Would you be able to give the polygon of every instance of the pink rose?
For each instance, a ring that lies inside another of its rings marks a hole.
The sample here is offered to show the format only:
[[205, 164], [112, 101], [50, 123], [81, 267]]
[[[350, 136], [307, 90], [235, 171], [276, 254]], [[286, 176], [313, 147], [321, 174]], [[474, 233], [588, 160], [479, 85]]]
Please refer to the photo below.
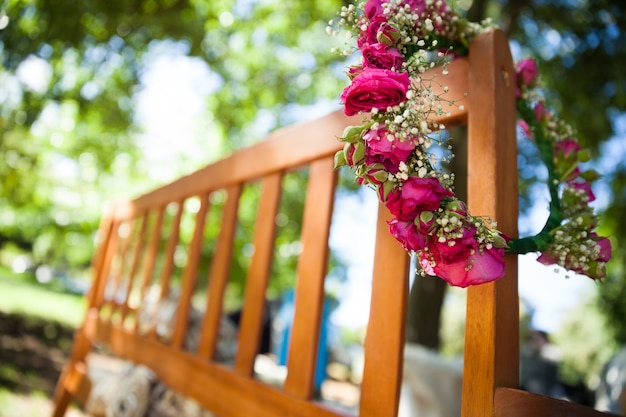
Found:
[[410, 80], [407, 72], [399, 73], [389, 70], [373, 68], [367, 68], [353, 79], [351, 84], [344, 89], [342, 93], [341, 98], [344, 104], [344, 111], [346, 115], [351, 116], [361, 112], [369, 112], [373, 108], [386, 109], [387, 107], [394, 106], [406, 100], [406, 94], [410, 84]]
[[494, 248], [489, 249], [477, 250], [471, 254], [466, 258], [460, 258], [452, 262], [446, 262], [433, 255], [431, 260], [424, 253], [420, 254], [420, 265], [430, 264], [431, 275], [437, 276], [443, 279], [451, 285], [460, 287], [481, 284], [499, 279], [503, 277], [505, 272], [504, 249]]
[[389, 136], [389, 132], [384, 126], [376, 130], [369, 130], [363, 136], [366, 146], [366, 164], [370, 165], [378, 163], [382, 164], [390, 173], [398, 173], [398, 166], [400, 162], [406, 162], [409, 157], [415, 148], [415, 143], [410, 140], [400, 140], [394, 138], [390, 140]]
[[463, 228], [463, 234], [461, 238], [455, 239], [449, 241], [441, 242], [436, 238], [429, 246], [433, 254], [434, 259], [438, 262], [451, 263], [461, 260], [465, 261], [470, 254], [472, 252], [477, 249], [477, 243], [474, 238], [476, 231], [474, 227], [469, 228]]
[[404, 58], [402, 54], [397, 49], [383, 43], [365, 44], [361, 49], [364, 62], [364, 67], [371, 67], [390, 70], [393, 69], [397, 71], [401, 69]]
[[369, 19], [373, 19], [374, 17], [383, 15], [383, 4], [388, 0], [367, 0], [367, 1], [364, 7], [365, 16]]
[[390, 192], [385, 204], [394, 216], [403, 221], [411, 221], [417, 217], [421, 212], [428, 211], [435, 211], [440, 207], [442, 198], [454, 196], [452, 192], [441, 185], [438, 179], [430, 177], [426, 178], [410, 177], [404, 183], [401, 190], [395, 189]]
[[419, 232], [413, 221], [401, 221], [397, 219], [394, 219], [388, 222], [389, 232], [403, 247], [407, 251], [418, 251], [423, 249], [426, 245], [427, 237]]
[[531, 86], [535, 85], [539, 75], [537, 65], [535, 60], [530, 58], [520, 60], [517, 65], [516, 78], [516, 82], [518, 86]]

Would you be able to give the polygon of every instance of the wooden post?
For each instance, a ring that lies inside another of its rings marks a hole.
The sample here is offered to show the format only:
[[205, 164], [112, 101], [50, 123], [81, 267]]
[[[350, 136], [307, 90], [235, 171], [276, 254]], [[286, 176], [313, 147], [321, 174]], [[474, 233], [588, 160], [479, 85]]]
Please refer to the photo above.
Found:
[[[515, 72], [506, 36], [502, 31], [498, 30], [477, 36], [471, 44], [469, 57], [468, 172], [468, 206], [472, 214], [489, 216], [498, 222], [498, 229], [510, 237], [517, 237], [518, 201], [515, 95]], [[519, 351], [519, 317], [517, 275], [517, 256], [506, 255], [506, 276], [496, 282], [468, 288], [462, 409], [462, 417], [492, 417], [495, 387], [516, 387], [518, 383]]]

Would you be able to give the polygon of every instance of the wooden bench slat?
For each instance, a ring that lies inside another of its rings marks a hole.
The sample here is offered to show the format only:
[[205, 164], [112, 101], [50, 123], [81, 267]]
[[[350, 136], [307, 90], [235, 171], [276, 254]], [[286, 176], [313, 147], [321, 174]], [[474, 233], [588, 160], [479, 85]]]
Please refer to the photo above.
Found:
[[279, 172], [266, 177], [263, 182], [262, 194], [257, 216], [253, 242], [254, 250], [247, 278], [241, 319], [239, 329], [238, 350], [235, 361], [235, 369], [242, 374], [250, 376], [253, 372], [254, 361], [258, 352], [262, 331], [262, 324], [265, 312], [266, 294], [270, 270], [275, 250], [276, 222], [276, 216], [280, 205], [283, 175]]
[[213, 258], [209, 278], [205, 315], [203, 319], [198, 352], [202, 357], [213, 359], [215, 354], [221, 320], [223, 312], [223, 297], [228, 281], [231, 263], [234, 237], [237, 223], [239, 202], [242, 190], [240, 183], [227, 188], [227, 199], [223, 208], [221, 225], [216, 248]]
[[147, 216], [145, 215], [138, 220], [141, 224], [133, 248], [132, 262], [125, 292], [125, 297], [122, 314], [122, 319], [125, 319], [130, 311], [130, 306], [129, 304], [130, 300], [141, 261], [141, 258], [145, 242], [145, 237], [147, 230]]
[[113, 256], [113, 260], [111, 268], [111, 276], [108, 287], [105, 290], [109, 298], [109, 302], [112, 316], [121, 309], [122, 305], [119, 295], [123, 295], [124, 285], [127, 281], [128, 276], [126, 269], [129, 260], [128, 251], [130, 244], [130, 239], [132, 232], [132, 223], [126, 221], [122, 221], [117, 226], [115, 232], [117, 236], [118, 242], [116, 250]]
[[177, 387], [180, 393], [198, 399], [199, 403], [211, 410], [221, 417], [238, 416], [262, 416], [267, 415], [301, 417], [347, 417], [351, 414], [328, 408], [322, 405], [282, 394], [280, 390], [231, 371], [223, 365], [211, 363], [185, 351], [175, 350], [159, 342], [134, 335], [118, 325], [98, 320], [97, 314], [90, 314], [87, 319], [85, 327], [87, 335], [95, 341], [106, 342], [116, 354], [131, 360], [138, 364], [148, 365], [164, 383]]
[[[170, 229], [166, 231], [168, 237], [165, 252], [161, 255], [165, 261], [162, 268], [159, 286], [161, 290], [160, 299], [164, 299], [169, 293], [170, 289], [170, 285], [174, 264], [174, 253], [179, 240], [180, 224], [182, 217], [184, 205], [184, 198], [175, 202], [176, 212], [170, 224]], [[164, 234], [162, 230], [161, 235]]]
[[380, 206], [378, 216], [371, 295], [370, 312], [364, 348], [366, 353], [361, 390], [360, 412], [362, 417], [390, 416], [398, 415], [398, 402], [393, 400], [399, 398], [403, 366], [405, 319], [409, 287], [409, 257], [389, 233], [386, 221], [391, 219], [390, 213], [384, 206]]
[[298, 261], [293, 323], [291, 327], [287, 363], [288, 374], [285, 383], [285, 391], [304, 399], [310, 398], [313, 392], [319, 335], [324, 302], [324, 279], [327, 273], [329, 248], [328, 243], [334, 198], [334, 192], [338, 174], [333, 169], [334, 159], [330, 157], [311, 163], [303, 219], [301, 239], [302, 251]]
[[201, 255], [201, 249], [204, 238], [204, 233], [207, 214], [209, 207], [209, 195], [202, 195], [200, 198], [200, 206], [195, 216], [195, 222], [193, 236], [188, 249], [188, 258], [183, 272], [181, 290], [179, 304], [177, 309], [176, 316], [172, 338], [172, 346], [176, 348], [182, 348], [188, 325], [189, 314], [191, 307], [191, 298], [195, 289], [197, 280], [198, 267]]
[[101, 306], [105, 303], [104, 295], [110, 272], [112, 261], [116, 253], [119, 240], [119, 236], [117, 232], [119, 225], [119, 221], [117, 221], [112, 217], [110, 221], [105, 240], [106, 244], [105, 251], [103, 255], [104, 258], [101, 269], [97, 273], [94, 288], [91, 290], [94, 291], [92, 300], [96, 305]]
[[155, 222], [152, 226], [151, 237], [150, 243], [145, 256], [143, 268], [143, 278], [141, 288], [141, 300], [145, 297], [147, 291], [152, 281], [161, 239], [161, 233], [165, 216], [165, 206], [164, 206], [157, 209]]

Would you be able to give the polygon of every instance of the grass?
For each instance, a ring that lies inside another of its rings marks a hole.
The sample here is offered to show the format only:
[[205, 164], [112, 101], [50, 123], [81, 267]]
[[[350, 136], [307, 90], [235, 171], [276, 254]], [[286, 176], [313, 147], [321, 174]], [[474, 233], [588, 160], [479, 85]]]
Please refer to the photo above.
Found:
[[24, 276], [15, 274], [5, 268], [0, 268], [0, 311], [8, 313], [17, 313], [49, 320], [76, 327], [81, 323], [85, 313], [85, 305], [83, 296], [56, 291]]
[[[0, 417], [14, 417], [18, 416], [39, 417], [49, 416], [52, 411], [52, 404], [50, 399], [43, 393], [35, 392], [28, 395], [13, 393], [0, 387]], [[71, 406], [66, 415], [68, 417], [82, 417], [86, 415]]]
[[[27, 274], [16, 274], [4, 267], [0, 267], [0, 311], [6, 313], [12, 313], [24, 315], [30, 319], [42, 319], [50, 322], [54, 321], [66, 326], [77, 327], [81, 322], [85, 313], [85, 305], [83, 297], [79, 295], [63, 292], [56, 285], [43, 285], [36, 282], [33, 277]], [[49, 416], [52, 410], [51, 400], [46, 393], [36, 390], [17, 393], [6, 387], [0, 387], [0, 417], [11, 417], [20, 416], [39, 417]], [[0, 379], [9, 381], [18, 378], [28, 386], [27, 379], [37, 377], [30, 372], [19, 369], [11, 363], [5, 363], [0, 365]], [[66, 416], [85, 416], [76, 409], [71, 409]]]

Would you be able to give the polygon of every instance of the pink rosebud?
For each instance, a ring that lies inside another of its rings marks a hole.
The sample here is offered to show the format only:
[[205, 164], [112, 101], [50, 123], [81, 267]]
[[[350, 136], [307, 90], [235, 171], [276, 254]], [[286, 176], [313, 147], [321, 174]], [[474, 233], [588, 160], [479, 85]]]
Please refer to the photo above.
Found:
[[578, 142], [574, 140], [570, 139], [567, 139], [556, 142], [554, 146], [555, 155], [558, 158], [570, 159], [571, 158], [576, 159], [576, 155], [581, 148]]
[[410, 82], [409, 76], [407, 72], [399, 73], [389, 70], [373, 68], [367, 68], [353, 79], [351, 84], [344, 89], [342, 93], [341, 98], [344, 104], [344, 111], [346, 115], [351, 116], [361, 112], [369, 112], [372, 108], [385, 109], [405, 101]]
[[390, 234], [401, 244], [406, 251], [418, 251], [423, 249], [426, 245], [427, 240], [426, 236], [420, 233], [413, 221], [401, 221], [397, 219], [394, 219], [388, 222], [389, 230]]
[[526, 58], [518, 62], [517, 67], [516, 80], [518, 86], [531, 86], [535, 85], [539, 75], [537, 65], [535, 60], [530, 58]]
[[401, 69], [404, 58], [402, 54], [395, 48], [382, 43], [376, 43], [372, 44], [368, 44], [362, 47], [363, 65], [365, 67], [371, 67], [383, 69], [393, 70], [397, 71]]
[[578, 160], [577, 155], [581, 148], [577, 141], [569, 139], [559, 141], [554, 144], [554, 157], [555, 171], [559, 174], [562, 181], [570, 182], [576, 179], [580, 175], [580, 171], [578, 167]]
[[348, 69], [347, 74], [350, 80], [354, 79], [357, 76], [363, 72], [363, 67], [360, 65], [356, 66], [350, 66]]
[[537, 121], [541, 122], [548, 119], [550, 115], [548, 111], [547, 111], [543, 102], [538, 102], [540, 103], [537, 103], [534, 109], [535, 116]]
[[404, 183], [401, 190], [396, 189], [391, 191], [385, 204], [394, 216], [403, 221], [413, 221], [422, 211], [433, 211], [438, 209], [443, 198], [453, 196], [452, 192], [441, 185], [438, 179], [430, 177], [426, 178], [410, 177]]
[[397, 139], [391, 135], [387, 128], [383, 126], [379, 129], [367, 131], [363, 136], [366, 146], [366, 164], [370, 165], [378, 163], [382, 164], [390, 173], [398, 173], [398, 166], [400, 162], [406, 162], [409, 157], [415, 148], [415, 143], [410, 140], [401, 140]]
[[384, 43], [388, 45], [392, 45], [396, 44], [398, 34], [396, 29], [389, 25], [387, 19], [383, 16], [376, 16], [370, 20], [370, 21], [366, 28], [366, 30], [361, 33], [357, 41], [357, 46], [360, 48], [367, 44]]
[[610, 240], [605, 237], [601, 237], [594, 232], [590, 234], [590, 235], [595, 242], [597, 243], [600, 248], [599, 254], [596, 260], [600, 262], [609, 262], [612, 256], [612, 246]]

